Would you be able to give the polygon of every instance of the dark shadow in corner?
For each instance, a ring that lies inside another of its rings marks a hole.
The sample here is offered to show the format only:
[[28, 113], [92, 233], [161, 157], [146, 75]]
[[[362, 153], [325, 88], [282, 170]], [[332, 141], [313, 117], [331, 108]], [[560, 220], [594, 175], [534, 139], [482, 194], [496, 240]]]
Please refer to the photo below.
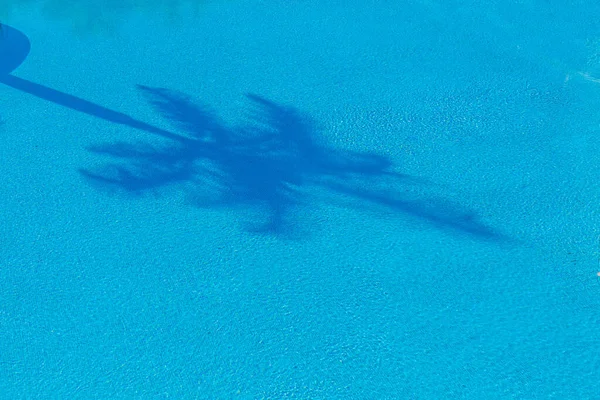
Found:
[[[114, 189], [120, 189], [132, 194], [140, 194], [173, 185], [190, 192], [195, 205], [205, 207], [221, 206], [244, 207], [248, 210], [261, 209], [265, 212], [264, 218], [248, 227], [250, 231], [284, 235], [296, 232], [297, 222], [293, 217], [292, 208], [307, 197], [307, 189], [317, 187], [349, 199], [354, 203], [375, 206], [410, 215], [445, 229], [450, 229], [490, 240], [501, 240], [502, 236], [480, 223], [472, 213], [462, 211], [446, 202], [433, 199], [415, 200], [393, 191], [401, 183], [409, 183], [412, 178], [393, 172], [391, 161], [377, 154], [341, 151], [320, 144], [313, 124], [297, 111], [252, 94], [246, 95], [253, 106], [248, 123], [244, 126], [231, 128], [224, 125], [207, 109], [192, 102], [188, 97], [166, 89], [138, 86], [142, 92], [156, 109], [187, 135], [162, 147], [123, 143], [98, 145], [88, 148], [91, 152], [121, 160], [93, 170], [80, 170], [83, 176], [95, 184]], [[388, 190], [376, 188], [382, 181]]]
[[11, 75], [12, 72], [24, 62], [30, 51], [30, 42], [24, 33], [8, 25], [1, 25], [0, 36], [0, 83], [37, 97], [71, 109], [80, 112], [114, 123], [120, 124], [157, 134], [173, 140], [178, 140], [178, 136], [167, 131], [135, 119], [125, 114], [118, 112], [66, 93]]
[[7, 25], [1, 24], [0, 27], [0, 78], [2, 78], [15, 70], [20, 65], [24, 62], [30, 51], [30, 43], [27, 37], [21, 32]]

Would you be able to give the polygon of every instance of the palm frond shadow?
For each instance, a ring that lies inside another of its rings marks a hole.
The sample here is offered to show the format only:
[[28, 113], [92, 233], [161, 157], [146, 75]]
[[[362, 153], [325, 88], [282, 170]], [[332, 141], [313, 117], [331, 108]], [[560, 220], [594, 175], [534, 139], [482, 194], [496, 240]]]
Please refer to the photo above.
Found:
[[246, 95], [252, 106], [247, 123], [238, 127], [227, 127], [210, 110], [196, 104], [186, 96], [166, 89], [137, 86], [157, 111], [184, 134], [174, 134], [169, 143], [161, 147], [146, 144], [114, 143], [88, 147], [89, 151], [119, 160], [93, 170], [80, 170], [82, 175], [95, 184], [139, 195], [171, 186], [187, 191], [197, 207], [232, 207], [263, 211], [262, 220], [252, 220], [247, 230], [273, 234], [284, 234], [295, 230], [299, 223], [293, 219], [294, 207], [307, 199], [309, 188], [325, 189], [328, 193], [350, 198], [361, 205], [374, 206], [407, 214], [445, 229], [450, 229], [488, 239], [500, 239], [501, 235], [477, 221], [476, 216], [446, 202], [430, 199], [421, 201], [404, 198], [401, 192], [377, 189], [377, 183], [386, 182], [385, 187], [396, 187], [400, 184], [415, 183], [413, 178], [394, 172], [390, 160], [377, 154], [336, 150], [320, 143], [312, 122], [294, 109], [273, 102], [253, 94]]

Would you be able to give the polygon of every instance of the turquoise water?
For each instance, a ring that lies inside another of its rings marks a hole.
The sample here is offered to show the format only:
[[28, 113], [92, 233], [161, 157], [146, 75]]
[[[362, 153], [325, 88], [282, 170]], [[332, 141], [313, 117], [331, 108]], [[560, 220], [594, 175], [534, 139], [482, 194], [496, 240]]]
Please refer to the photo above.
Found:
[[0, 389], [3, 398], [376, 399], [593, 399], [600, 393], [600, 316], [598, 183], [600, 138], [600, 6], [597, 2], [519, 1], [263, 1], [157, 2], [78, 2], [56, 1], [17, 2], [0, 13], [4, 25], [0, 64]]

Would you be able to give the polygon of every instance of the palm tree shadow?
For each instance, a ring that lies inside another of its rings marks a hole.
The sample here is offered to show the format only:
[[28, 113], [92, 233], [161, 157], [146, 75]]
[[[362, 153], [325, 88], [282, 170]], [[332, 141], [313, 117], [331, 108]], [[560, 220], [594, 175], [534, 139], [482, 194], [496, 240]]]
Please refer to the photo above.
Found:
[[116, 161], [93, 170], [80, 170], [81, 174], [92, 183], [138, 195], [175, 186], [186, 191], [193, 204], [200, 207], [232, 207], [247, 210], [262, 210], [262, 216], [251, 221], [247, 227], [250, 231], [281, 235], [297, 232], [298, 222], [293, 217], [294, 208], [301, 202], [306, 202], [310, 188], [318, 188], [334, 194], [349, 197], [363, 204], [407, 214], [442, 228], [470, 234], [485, 239], [501, 239], [501, 235], [477, 221], [476, 216], [442, 201], [429, 200], [417, 201], [403, 198], [400, 192], [391, 192], [375, 189], [377, 182], [386, 180], [396, 187], [401, 183], [411, 183], [414, 178], [393, 172], [391, 161], [377, 154], [337, 150], [320, 143], [312, 121], [292, 108], [280, 105], [254, 94], [246, 95], [252, 107], [246, 123], [237, 127], [228, 127], [206, 108], [196, 104], [186, 96], [166, 89], [137, 86], [142, 93], [159, 113], [185, 134], [161, 147], [144, 144], [115, 143], [88, 147], [91, 152], [114, 158]]
[[502, 237], [478, 222], [474, 215], [442, 200], [415, 201], [404, 198], [399, 194], [374, 189], [372, 184], [390, 178], [393, 184], [408, 182], [412, 178], [392, 172], [391, 161], [376, 154], [338, 151], [318, 142], [313, 123], [295, 110], [279, 105], [256, 95], [247, 95], [254, 109], [246, 126], [231, 129], [224, 125], [208, 110], [195, 104], [187, 97], [165, 89], [138, 86], [152, 105], [186, 135], [181, 135], [159, 128], [91, 102], [15, 76], [10, 74], [26, 59], [30, 49], [29, 40], [23, 33], [9, 26], [2, 25], [0, 45], [0, 83], [62, 106], [111, 122], [148, 132], [168, 140], [168, 144], [160, 147], [143, 144], [120, 143], [89, 147], [90, 151], [119, 159], [128, 163], [112, 163], [93, 171], [81, 170], [82, 175], [94, 183], [106, 188], [118, 188], [135, 195], [159, 191], [170, 186], [184, 187], [196, 206], [220, 206], [253, 208], [265, 211], [264, 221], [248, 227], [252, 231], [280, 234], [287, 233], [296, 225], [291, 217], [293, 208], [306, 197], [306, 189], [317, 185], [331, 192], [350, 197], [358, 201], [411, 215], [444, 228], [449, 228], [489, 239]]

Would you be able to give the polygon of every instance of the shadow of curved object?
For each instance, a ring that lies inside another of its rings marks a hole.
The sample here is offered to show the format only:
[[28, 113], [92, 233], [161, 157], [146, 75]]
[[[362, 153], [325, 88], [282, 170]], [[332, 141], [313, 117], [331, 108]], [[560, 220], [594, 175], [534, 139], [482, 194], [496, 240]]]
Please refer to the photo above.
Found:
[[250, 221], [247, 231], [287, 236], [290, 232], [295, 235], [298, 222], [291, 214], [295, 206], [306, 201], [312, 188], [317, 188], [330, 195], [342, 196], [360, 207], [366, 205], [407, 215], [429, 223], [441, 229], [449, 229], [487, 240], [504, 240], [503, 236], [480, 222], [474, 213], [442, 199], [430, 198], [416, 199], [407, 195], [400, 185], [415, 184], [415, 178], [395, 172], [391, 161], [383, 156], [371, 153], [339, 150], [320, 142], [317, 131], [309, 118], [290, 107], [278, 104], [255, 94], [246, 95], [251, 106], [248, 121], [241, 126], [229, 127], [205, 107], [194, 103], [186, 95], [166, 89], [138, 86], [142, 93], [156, 110], [189, 138], [189, 143], [168, 143], [163, 146], [155, 146], [148, 144], [109, 143], [88, 147], [89, 151], [116, 160], [92, 170], [80, 170], [81, 175], [94, 184], [107, 189], [118, 189], [135, 196], [169, 187], [187, 191], [194, 205], [201, 207], [228, 207], [248, 210], [252, 215], [257, 207], [264, 211], [264, 217]]
[[185, 138], [133, 118], [125, 114], [102, 106], [80, 98], [10, 74], [26, 60], [31, 48], [30, 41], [24, 33], [8, 25], [1, 25], [0, 36], [0, 83], [4, 84], [15, 89], [68, 108], [110, 122], [128, 126], [132, 128], [146, 131], [157, 134], [172, 140], [185, 141]]
[[29, 39], [20, 31], [12, 27], [2, 24], [0, 27], [0, 77], [7, 75], [14, 71], [17, 67], [21, 65], [27, 57], [31, 48]]

